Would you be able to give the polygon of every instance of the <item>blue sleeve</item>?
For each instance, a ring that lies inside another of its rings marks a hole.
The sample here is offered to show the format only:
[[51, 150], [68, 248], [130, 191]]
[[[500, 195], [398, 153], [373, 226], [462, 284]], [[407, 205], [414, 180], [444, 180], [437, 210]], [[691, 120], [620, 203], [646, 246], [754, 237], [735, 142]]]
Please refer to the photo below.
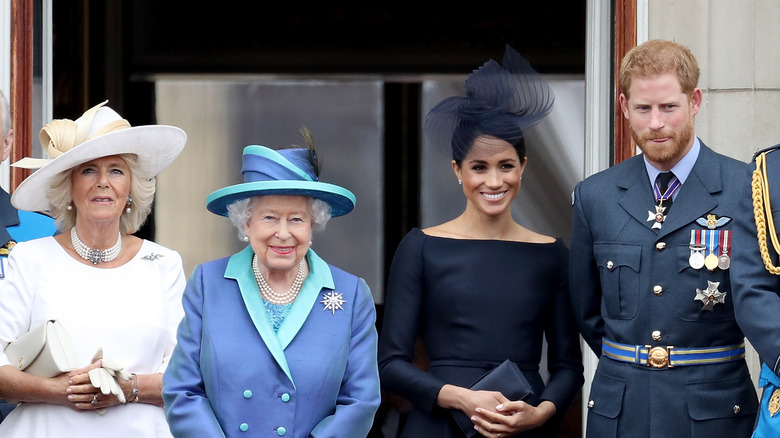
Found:
[[311, 433], [311, 437], [329, 437], [362, 438], [368, 435], [373, 423], [374, 416], [381, 400], [377, 362], [377, 347], [376, 314], [373, 299], [368, 286], [361, 278], [357, 284], [350, 343], [347, 366], [341, 385], [335, 413], [321, 420]]
[[[773, 275], [767, 270], [759, 248], [752, 196], [747, 188], [741, 196], [740, 207], [734, 216], [732, 244], [732, 258], [730, 271], [735, 313], [738, 324], [763, 361], [777, 374], [780, 370], [780, 325], [777, 321], [780, 314], [780, 275]], [[770, 188], [770, 194], [774, 196], [770, 209], [774, 212], [774, 223], [780, 226], [780, 179], [774, 179], [778, 182]], [[774, 252], [769, 226], [765, 226], [766, 244], [770, 255]], [[767, 163], [771, 173], [780, 171], [780, 158], [774, 168], [770, 167], [775, 163]], [[771, 263], [775, 266], [780, 265], [776, 253], [771, 258]]]
[[574, 316], [584, 339], [597, 356], [601, 356], [601, 340], [604, 335], [604, 323], [601, 313], [601, 302], [602, 294], [599, 274], [593, 251], [593, 238], [586, 214], [587, 199], [583, 199], [583, 182], [575, 187], [573, 202], [573, 209], [569, 271], [569, 289]]
[[198, 265], [194, 271], [186, 287], [183, 298], [184, 316], [177, 330], [177, 343], [163, 378], [162, 394], [166, 417], [172, 434], [176, 437], [225, 437], [205, 392], [205, 386], [199, 363], [201, 348], [202, 315], [204, 298], [202, 266]]

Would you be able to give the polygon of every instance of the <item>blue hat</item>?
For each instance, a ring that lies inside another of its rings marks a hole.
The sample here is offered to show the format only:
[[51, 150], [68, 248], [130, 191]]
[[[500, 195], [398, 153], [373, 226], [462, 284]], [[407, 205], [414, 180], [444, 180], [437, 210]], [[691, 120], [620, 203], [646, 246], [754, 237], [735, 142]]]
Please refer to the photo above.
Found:
[[227, 206], [234, 202], [255, 196], [272, 195], [286, 195], [305, 196], [319, 199], [329, 204], [332, 210], [330, 214], [334, 217], [347, 214], [355, 207], [356, 198], [351, 191], [333, 184], [319, 182], [314, 165], [310, 159], [310, 150], [306, 148], [298, 148], [282, 149], [277, 151], [264, 146], [252, 145], [244, 147], [242, 172], [245, 182], [217, 190], [208, 196], [206, 202], [208, 210], [218, 215], [227, 216]]

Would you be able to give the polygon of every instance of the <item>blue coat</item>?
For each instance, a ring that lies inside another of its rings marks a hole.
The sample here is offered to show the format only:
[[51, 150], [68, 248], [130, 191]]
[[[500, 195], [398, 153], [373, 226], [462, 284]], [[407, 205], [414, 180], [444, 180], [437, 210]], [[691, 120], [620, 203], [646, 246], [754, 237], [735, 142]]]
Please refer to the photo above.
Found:
[[[737, 319], [744, 332], [762, 359], [776, 374], [780, 373], [780, 324], [778, 320], [780, 313], [780, 275], [773, 275], [766, 269], [759, 250], [752, 198], [749, 193], [743, 196], [740, 214], [735, 218], [739, 227], [734, 230], [734, 260], [732, 266], [732, 280], [735, 284], [735, 302]], [[774, 150], [766, 154], [766, 163], [769, 174], [769, 191], [772, 196], [771, 206], [776, 232], [780, 232], [780, 144]], [[769, 227], [766, 227], [768, 249], [774, 266], [780, 266], [769, 233]], [[750, 166], [749, 170], [752, 174], [755, 166]]]
[[[366, 437], [380, 402], [380, 392], [376, 357], [377, 339], [374, 302], [368, 288], [363, 280], [327, 264], [312, 251], [307, 254], [310, 271], [302, 289], [278, 332], [274, 332], [267, 317], [251, 268], [252, 248], [248, 247], [234, 256], [199, 265], [190, 278], [183, 299], [185, 315], [178, 330], [178, 343], [163, 379], [163, 396], [166, 414], [173, 435], [177, 437], [268, 437], [272, 436], [307, 437]], [[330, 291], [343, 295], [343, 309], [327, 310], [322, 302]]]
[[[616, 361], [602, 354], [602, 337], [624, 344], [691, 348], [725, 346], [741, 343], [744, 337], [734, 316], [734, 296], [728, 270], [693, 269], [689, 264], [691, 230], [707, 229], [696, 221], [712, 213], [718, 218], [732, 218], [740, 212], [740, 203], [747, 187], [746, 164], [715, 153], [703, 144], [688, 179], [682, 186], [661, 229], [653, 230], [647, 213], [654, 208], [653, 196], [642, 156], [636, 156], [586, 179], [575, 187], [570, 257], [570, 289], [575, 316], [584, 338], [599, 358], [588, 401], [588, 437], [749, 437], [757, 408], [757, 397], [744, 359], [726, 363], [656, 368]], [[707, 289], [710, 281], [718, 283], [718, 290], [727, 293], [724, 303], [715, 305], [712, 311], [703, 310], [702, 302], [695, 299], [697, 289]], [[731, 230], [732, 221], [717, 229]]]
[[[773, 437], [780, 434], [780, 419], [770, 401], [780, 386], [780, 324], [777, 319], [780, 314], [780, 275], [771, 272], [767, 269], [760, 250], [754, 208], [753, 193], [743, 195], [741, 212], [735, 219], [734, 248], [732, 272], [732, 279], [735, 286], [735, 312], [739, 324], [764, 363], [760, 375], [759, 384], [763, 389], [761, 410], [755, 437]], [[766, 151], [765, 161], [769, 193], [771, 197], [768, 206], [765, 199], [761, 198], [763, 204], [762, 213], [767, 248], [771, 266], [776, 267], [780, 266], [776, 248], [773, 244], [769, 219], [763, 212], [767, 210], [771, 212], [776, 238], [780, 238], [780, 144]], [[754, 164], [749, 169], [753, 175], [755, 168]]]
[[14, 240], [17, 242], [54, 235], [56, 232], [55, 220], [49, 216], [36, 212], [20, 211], [13, 207], [10, 201], [10, 195], [4, 191], [0, 189], [0, 248], [10, 240]]

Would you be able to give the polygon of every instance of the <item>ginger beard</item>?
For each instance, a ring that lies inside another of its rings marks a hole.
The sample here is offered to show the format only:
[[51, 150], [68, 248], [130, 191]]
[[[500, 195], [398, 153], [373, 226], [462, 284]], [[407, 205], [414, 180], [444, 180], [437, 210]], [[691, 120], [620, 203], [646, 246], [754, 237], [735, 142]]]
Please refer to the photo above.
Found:
[[[693, 117], [689, 117], [688, 122], [678, 131], [670, 130], [666, 131], [652, 132], [645, 135], [641, 135], [634, 130], [633, 126], [629, 126], [632, 139], [646, 156], [649, 161], [657, 163], [668, 163], [683, 156], [694, 135], [694, 124]], [[664, 144], [653, 143], [653, 139], [668, 138], [670, 139]]]

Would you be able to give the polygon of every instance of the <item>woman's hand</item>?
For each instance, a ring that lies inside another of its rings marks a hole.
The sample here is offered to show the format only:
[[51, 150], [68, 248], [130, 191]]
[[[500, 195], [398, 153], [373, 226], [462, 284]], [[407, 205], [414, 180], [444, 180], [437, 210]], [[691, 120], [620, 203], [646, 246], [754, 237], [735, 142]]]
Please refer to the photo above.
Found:
[[471, 418], [475, 416], [480, 408], [485, 411], [495, 411], [497, 405], [510, 403], [510, 401], [499, 392], [495, 391], [475, 391], [465, 388], [447, 384], [442, 387], [437, 398], [438, 405], [448, 409], [456, 409], [461, 411]]
[[492, 409], [476, 408], [476, 415], [470, 417], [475, 425], [475, 429], [485, 436], [499, 438], [508, 437], [530, 429], [538, 428], [550, 419], [556, 412], [556, 406], [551, 401], [543, 401], [535, 407], [522, 401], [511, 401], [499, 405]]
[[70, 403], [70, 407], [76, 410], [91, 410], [102, 409], [122, 403], [113, 393], [103, 394], [100, 389], [95, 387], [91, 381], [89, 376], [88, 371], [102, 367], [102, 360], [97, 360], [88, 366], [62, 375], [59, 378], [63, 376], [67, 378], [67, 388], [68, 400]]

